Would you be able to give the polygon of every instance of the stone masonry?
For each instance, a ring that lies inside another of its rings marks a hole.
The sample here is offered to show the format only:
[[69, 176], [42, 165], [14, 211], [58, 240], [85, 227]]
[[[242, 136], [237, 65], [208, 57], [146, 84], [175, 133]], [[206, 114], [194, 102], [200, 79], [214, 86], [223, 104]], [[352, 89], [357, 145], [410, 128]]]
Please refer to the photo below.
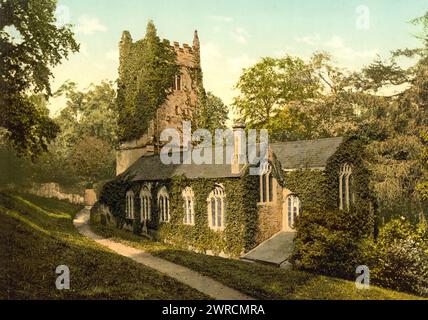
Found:
[[[180, 130], [182, 126], [182, 121], [190, 118], [197, 103], [198, 96], [197, 89], [199, 85], [197, 77], [191, 77], [196, 71], [200, 71], [200, 44], [197, 31], [195, 31], [192, 47], [184, 43], [181, 47], [178, 42], [174, 42], [170, 47], [174, 50], [177, 56], [177, 63], [180, 67], [181, 75], [170, 81], [174, 84], [174, 89], [157, 111], [155, 118], [151, 121], [148, 131], [138, 139], [124, 143], [117, 149], [116, 164], [116, 171], [117, 175], [122, 173], [137, 160], [142, 156], [148, 154], [155, 152], [156, 147], [152, 141], [159, 141], [160, 133], [167, 128], [172, 128]], [[125, 31], [122, 36], [119, 48], [121, 57], [125, 56], [128, 48], [133, 44], [133, 42], [129, 32]], [[125, 59], [121, 59], [119, 69], [123, 68]]]

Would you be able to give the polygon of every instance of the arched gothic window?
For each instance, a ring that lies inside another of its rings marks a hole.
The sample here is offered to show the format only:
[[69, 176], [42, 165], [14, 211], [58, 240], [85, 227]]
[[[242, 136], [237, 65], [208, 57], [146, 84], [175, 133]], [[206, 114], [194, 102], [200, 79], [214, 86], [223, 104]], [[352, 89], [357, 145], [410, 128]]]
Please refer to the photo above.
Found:
[[141, 206], [140, 210], [141, 216], [141, 221], [147, 220], [151, 220], [151, 203], [152, 199], [150, 191], [145, 185], [141, 190], [140, 193], [140, 202]]
[[128, 191], [126, 194], [126, 209], [125, 207], [126, 214], [126, 218], [129, 219], [133, 219], [135, 218], [134, 209], [134, 195], [133, 191]]
[[194, 193], [191, 187], [187, 187], [183, 190], [182, 195], [184, 203], [184, 214], [183, 223], [187, 225], [193, 225], [195, 224], [194, 203]]
[[297, 218], [299, 215], [301, 211], [301, 203], [299, 198], [295, 195], [289, 195], [287, 198], [287, 208], [288, 222], [288, 226], [290, 229], [294, 229]]
[[170, 220], [170, 207], [169, 196], [166, 188], [162, 187], [158, 193], [158, 200], [159, 214], [159, 218], [161, 222], [169, 222]]
[[354, 202], [354, 197], [352, 189], [352, 169], [350, 165], [346, 164], [345, 164], [341, 166], [339, 177], [339, 206], [340, 210], [349, 209], [350, 205]]
[[209, 195], [207, 199], [207, 206], [209, 227], [214, 230], [224, 230], [225, 226], [225, 209], [226, 211], [225, 204], [225, 194], [223, 186], [217, 185], [213, 191]]
[[269, 203], [273, 201], [274, 189], [272, 171], [272, 166], [269, 164], [264, 165], [266, 166], [264, 170], [265, 173], [262, 175], [260, 175], [259, 185], [260, 187], [260, 197], [259, 202], [262, 203]]

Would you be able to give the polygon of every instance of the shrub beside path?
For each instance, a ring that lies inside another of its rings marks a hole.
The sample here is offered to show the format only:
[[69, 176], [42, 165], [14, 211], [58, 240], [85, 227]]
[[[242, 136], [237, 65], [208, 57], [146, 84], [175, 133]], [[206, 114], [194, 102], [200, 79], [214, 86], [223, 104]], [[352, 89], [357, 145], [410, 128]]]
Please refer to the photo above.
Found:
[[254, 299], [238, 291], [226, 286], [211, 278], [203, 275], [197, 272], [182, 266], [154, 256], [146, 252], [102, 237], [92, 232], [89, 225], [90, 212], [90, 208], [85, 208], [78, 214], [73, 222], [79, 233], [89, 238], [119, 254], [167, 275], [215, 299], [222, 300], [252, 300]]

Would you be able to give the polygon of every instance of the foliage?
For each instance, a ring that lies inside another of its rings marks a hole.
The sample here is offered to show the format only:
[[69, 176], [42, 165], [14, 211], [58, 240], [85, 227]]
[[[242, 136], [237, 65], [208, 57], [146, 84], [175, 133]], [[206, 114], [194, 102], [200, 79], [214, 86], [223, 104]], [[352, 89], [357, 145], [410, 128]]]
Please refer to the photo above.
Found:
[[292, 270], [256, 263], [249, 263], [235, 259], [229, 259], [183, 250], [174, 245], [151, 241], [126, 231], [98, 225], [91, 225], [91, 229], [96, 233], [117, 242], [140, 249], [153, 255], [166, 260], [186, 267], [212, 278], [221, 283], [244, 293], [256, 299], [280, 300], [311, 299], [367, 300], [372, 299], [415, 299], [419, 297], [411, 295], [384, 289], [372, 285], [369, 290], [360, 290], [355, 287], [355, 282], [325, 276], [297, 270]]
[[[310, 139], [343, 136], [359, 136], [367, 143], [366, 166], [371, 172], [368, 185], [376, 197], [379, 216], [387, 220], [404, 213], [415, 223], [428, 215], [426, 201], [423, 197], [427, 179], [426, 163], [418, 156], [422, 151], [425, 143], [421, 136], [427, 129], [428, 110], [427, 105], [428, 44], [427, 14], [412, 22], [422, 26], [423, 32], [418, 37], [425, 43], [423, 48], [396, 50], [386, 62], [379, 57], [369, 65], [358, 71], [353, 72], [335, 67], [328, 53], [316, 53], [307, 61], [303, 62], [305, 72], [296, 74], [296, 83], [304, 83], [311, 79], [311, 96], [296, 94], [293, 99], [286, 101], [280, 100], [284, 87], [275, 81], [282, 77], [280, 68], [275, 67], [275, 63], [278, 59], [263, 59], [251, 68], [244, 71], [237, 85], [238, 89], [242, 88], [240, 97], [235, 99], [235, 105], [250, 127], [265, 128], [269, 121], [270, 139], [276, 141]], [[408, 68], [403, 68], [399, 60], [402, 56], [413, 59], [415, 64]], [[249, 109], [250, 104], [245, 105], [244, 101], [258, 105]], [[271, 98], [262, 102], [265, 92]], [[265, 109], [263, 103], [271, 107]]]
[[[162, 240], [172, 242], [183, 248], [190, 246], [199, 251], [205, 252], [210, 250], [218, 254], [222, 252], [238, 257], [244, 250], [249, 250], [254, 246], [257, 229], [258, 213], [256, 205], [258, 191], [254, 176], [248, 176], [241, 179], [230, 179], [226, 178], [218, 179], [209, 179], [201, 178], [194, 180], [190, 180], [182, 176], [174, 177], [170, 180], [153, 183], [151, 187], [152, 197], [152, 218], [147, 225], [151, 229], [158, 230], [157, 235]], [[120, 177], [106, 184], [101, 192], [100, 203], [107, 205], [115, 217], [120, 221], [125, 221], [125, 200], [126, 192], [131, 189], [138, 195], [142, 185], [138, 183], [131, 183], [129, 178], [124, 178]], [[208, 225], [207, 206], [207, 197], [216, 184], [223, 184], [226, 194], [233, 192], [233, 196], [227, 198], [226, 205], [226, 227], [224, 231], [218, 232], [211, 230]], [[191, 186], [195, 194], [194, 208], [195, 212], [195, 226], [183, 225], [184, 210], [184, 204], [182, 196], [182, 192], [186, 186]], [[171, 221], [167, 223], [159, 223], [159, 209], [157, 201], [157, 193], [164, 185], [169, 189]], [[141, 229], [139, 214], [139, 200], [135, 198], [135, 211], [138, 215], [133, 224], [134, 231], [139, 233]], [[119, 223], [119, 227], [124, 225]]]
[[[335, 153], [328, 160], [326, 167], [324, 171], [314, 170], [299, 170], [287, 172], [285, 178], [285, 187], [298, 195], [302, 203], [304, 209], [322, 209], [333, 210], [339, 207], [339, 174], [342, 165], [346, 163], [352, 167], [352, 188], [355, 201], [353, 204], [354, 210], [361, 210], [363, 215], [370, 211], [375, 202], [374, 196], [372, 190], [368, 187], [371, 175], [367, 165], [368, 158], [366, 148], [366, 144], [360, 137], [346, 137], [343, 141]], [[373, 230], [373, 216], [367, 216], [366, 232], [370, 234]]]
[[356, 267], [365, 264], [360, 251], [360, 244], [367, 235], [364, 229], [365, 219], [362, 215], [355, 211], [331, 210], [333, 211], [321, 210], [304, 210], [297, 224], [297, 235], [295, 241], [295, 248], [291, 260], [297, 266], [305, 270], [317, 272], [328, 275], [341, 277], [347, 279], [354, 278]]
[[261, 128], [272, 129], [272, 119], [279, 109], [294, 101], [302, 101], [313, 98], [317, 95], [318, 84], [309, 67], [302, 59], [287, 56], [279, 59], [269, 58], [264, 58], [252, 67], [244, 70], [244, 71], [235, 87], [241, 91], [240, 96], [235, 98], [234, 103], [235, 109], [240, 113], [242, 121], [246, 122], [252, 128]]
[[426, 228], [422, 227], [415, 228], [411, 223], [403, 218], [399, 219], [394, 219], [387, 223], [380, 231], [379, 236], [375, 242], [369, 240], [363, 247], [363, 252], [368, 258], [373, 282], [379, 285], [397, 290], [415, 293], [421, 295], [428, 296], [428, 233]]
[[[8, 168], [15, 176], [9, 176], [9, 182], [17, 184], [17, 177], [26, 175], [27, 183], [31, 181], [38, 182], [56, 182], [64, 186], [76, 186], [80, 183], [110, 179], [114, 176], [114, 161], [115, 157], [114, 150], [117, 140], [115, 133], [116, 129], [116, 118], [114, 108], [115, 90], [112, 83], [104, 81], [97, 85], [92, 85], [85, 91], [78, 90], [76, 84], [71, 82], [65, 82], [55, 94], [55, 96], [64, 96], [66, 100], [66, 105], [55, 119], [61, 130], [55, 141], [50, 144], [47, 152], [41, 155], [33, 162], [23, 159], [16, 162], [11, 161], [16, 158], [5, 143], [2, 155], [2, 161], [8, 161]], [[41, 102], [45, 100], [40, 98]]]
[[66, 105], [55, 119], [60, 126], [62, 131], [59, 140], [62, 140], [63, 148], [69, 148], [84, 136], [91, 136], [102, 140], [113, 146], [117, 146], [117, 138], [116, 134], [117, 128], [117, 117], [115, 104], [116, 92], [113, 82], [109, 81], [103, 81], [98, 84], [92, 84], [84, 91], [78, 90], [76, 83], [70, 82], [65, 82], [55, 93], [55, 97], [64, 97], [66, 100]]
[[[375, 234], [374, 197], [368, 186], [370, 174], [366, 166], [366, 159], [365, 143], [357, 137], [347, 137], [332, 157], [328, 161], [324, 172], [304, 170], [288, 173], [286, 177], [286, 186], [298, 195], [302, 202], [303, 212], [297, 224], [297, 234], [292, 259], [294, 264], [302, 269], [345, 278], [354, 278], [356, 267], [364, 264], [364, 257], [361, 252], [360, 246], [364, 240]], [[354, 201], [348, 210], [338, 210], [339, 204], [339, 174], [341, 166], [346, 163], [352, 167], [352, 188]]]
[[121, 46], [120, 67], [118, 84], [117, 103], [116, 105], [118, 117], [118, 137], [120, 142], [127, 141], [140, 138], [145, 133], [149, 126], [149, 123], [154, 117], [156, 110], [161, 106], [172, 89], [171, 83], [174, 76], [179, 73], [179, 68], [176, 62], [176, 55], [167, 42], [161, 42], [157, 35], [156, 29], [152, 21], [149, 21], [146, 34], [143, 40], [133, 43], [129, 33], [125, 32], [122, 39]]
[[121, 175], [112, 180], [108, 182], [103, 186], [98, 199], [100, 204], [103, 204], [110, 208], [111, 213], [116, 217], [118, 223], [118, 227], [122, 227], [125, 221], [126, 192], [131, 188], [132, 184], [130, 181], [131, 179]]
[[357, 136], [349, 136], [351, 137], [346, 137], [336, 152], [327, 162], [325, 171], [326, 173], [326, 182], [330, 192], [326, 192], [327, 198], [327, 208], [337, 208], [339, 204], [339, 181], [338, 177], [342, 164], [349, 164], [352, 168], [353, 183], [352, 188], [355, 196], [354, 207], [364, 210], [368, 210], [369, 206], [374, 204], [375, 199], [369, 184], [371, 176], [371, 173], [368, 167], [368, 161], [370, 160], [370, 156], [367, 152], [367, 146], [365, 140]]
[[297, 194], [304, 208], [326, 208], [326, 193], [334, 191], [329, 189], [326, 183], [326, 177], [324, 171], [312, 170], [298, 170], [296, 171], [287, 172], [285, 178], [285, 184], [286, 188], [293, 191], [293, 193]]
[[416, 187], [416, 191], [418, 192], [421, 199], [423, 201], [426, 203], [428, 202], [428, 129], [427, 131], [421, 132], [421, 138], [423, 145], [419, 158], [422, 167], [424, 171], [424, 180], [421, 181]]
[[[0, 193], [0, 200], [0, 278], [0, 299], [203, 299], [208, 297], [170, 278], [129, 259], [118, 255], [91, 240], [80, 235], [73, 224], [73, 217], [82, 208], [62, 201], [32, 196]], [[69, 267], [71, 274], [71, 290], [57, 290], [54, 283], [57, 276], [55, 272], [56, 266], [65, 264]]]
[[76, 143], [70, 154], [70, 164], [76, 175], [82, 181], [93, 182], [98, 181], [107, 176], [114, 176], [115, 172], [114, 171], [114, 154], [110, 144], [98, 138], [90, 136], [83, 136], [80, 141]]
[[215, 96], [213, 93], [209, 92], [205, 95], [201, 94], [198, 100], [199, 102], [192, 120], [192, 127], [195, 128], [208, 129], [213, 135], [216, 129], [222, 129], [226, 128], [226, 122], [228, 119], [228, 108], [219, 97]]
[[47, 149], [48, 144], [53, 140], [59, 131], [57, 126], [49, 117], [47, 109], [41, 106], [31, 97], [31, 93], [51, 95], [49, 80], [52, 75], [50, 69], [58, 65], [63, 58], [67, 58], [69, 53], [78, 51], [79, 47], [73, 38], [73, 34], [69, 25], [58, 26], [54, 15], [56, 7], [56, 0], [11, 0], [7, 1], [3, 0], [0, 3], [0, 67], [2, 74], [0, 81], [0, 126], [8, 130], [7, 138], [19, 154], [25, 154], [34, 158]]
[[21, 157], [18, 157], [12, 148], [9, 144], [0, 145], [0, 166], [3, 170], [0, 170], [0, 184], [3, 188], [9, 185], [19, 186], [23, 186], [28, 185], [28, 180], [33, 177], [33, 166], [29, 160]]

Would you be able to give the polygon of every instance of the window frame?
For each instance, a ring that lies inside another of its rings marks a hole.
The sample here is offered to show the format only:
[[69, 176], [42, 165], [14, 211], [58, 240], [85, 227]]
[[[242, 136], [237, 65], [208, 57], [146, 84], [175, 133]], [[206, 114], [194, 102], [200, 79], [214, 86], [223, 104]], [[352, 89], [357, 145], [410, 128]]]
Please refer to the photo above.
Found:
[[182, 89], [182, 78], [180, 73], [179, 75], [175, 75], [173, 79], [173, 91], [181, 91]]
[[146, 186], [145, 186], [141, 188], [140, 193], [140, 220], [141, 222], [146, 221], [151, 221], [152, 217], [152, 212], [151, 214], [152, 206], [152, 196], [150, 190], [151, 189]]
[[276, 186], [275, 179], [272, 174], [273, 169], [271, 163], [266, 163], [263, 171], [267, 171], [263, 174], [259, 176], [259, 194], [258, 205], [269, 205], [273, 204], [276, 200]]
[[345, 163], [340, 167], [339, 178], [339, 210], [349, 210], [350, 206], [354, 201], [353, 187], [350, 185], [353, 181], [352, 174], [352, 168], [349, 164]]
[[[207, 198], [207, 202], [208, 224], [210, 229], [216, 231], [223, 231], [226, 226], [226, 197], [225, 190], [223, 185], [220, 184], [215, 186], [213, 190], [210, 193]], [[219, 226], [219, 222], [221, 222]]]
[[159, 210], [158, 209], [159, 215], [159, 221], [163, 223], [169, 223], [170, 221], [170, 203], [169, 194], [165, 186], [163, 186], [158, 192], [157, 198], [157, 202]]
[[184, 213], [183, 220], [183, 224], [186, 225], [194, 226], [195, 224], [195, 217], [194, 204], [195, 198], [194, 193], [192, 188], [188, 186], [182, 191], [183, 205]]
[[135, 195], [133, 191], [132, 190], [128, 190], [126, 194], [126, 198], [125, 215], [126, 219], [134, 220], [135, 218]]
[[296, 194], [290, 194], [286, 197], [287, 211], [287, 223], [288, 229], [293, 230], [295, 230], [295, 224], [302, 211], [302, 204], [300, 199], [298, 195]]

